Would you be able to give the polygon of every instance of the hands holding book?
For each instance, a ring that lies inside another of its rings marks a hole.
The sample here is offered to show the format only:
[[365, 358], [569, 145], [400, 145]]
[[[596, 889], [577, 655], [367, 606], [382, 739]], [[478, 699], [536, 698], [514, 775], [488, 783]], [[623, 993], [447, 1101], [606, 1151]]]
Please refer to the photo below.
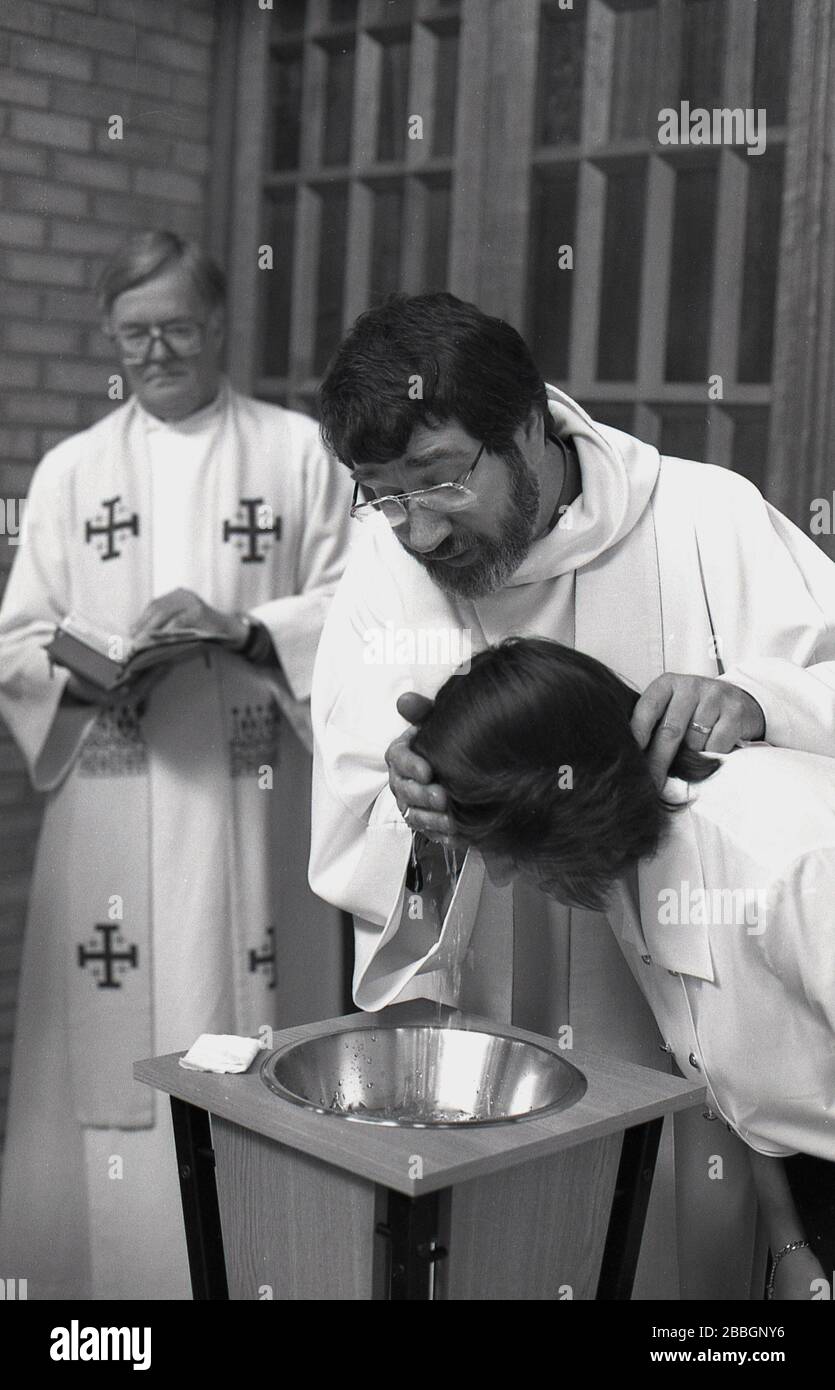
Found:
[[131, 701], [141, 704], [146, 698], [152, 689], [165, 675], [169, 667], [169, 663], [161, 663], [127, 680], [109, 688], [104, 687], [72, 671], [65, 686], [64, 695], [73, 703], [104, 707], [123, 702], [129, 697]]
[[220, 613], [191, 590], [176, 589], [148, 603], [127, 637], [107, 632], [74, 614], [65, 618], [46, 650], [52, 662], [71, 671], [64, 693], [70, 702], [107, 706], [124, 700], [141, 701], [176, 662], [187, 660], [208, 646], [217, 645], [260, 661], [257, 653], [250, 657], [253, 636], [263, 635], [272, 653], [272, 645], [265, 631], [241, 615]]

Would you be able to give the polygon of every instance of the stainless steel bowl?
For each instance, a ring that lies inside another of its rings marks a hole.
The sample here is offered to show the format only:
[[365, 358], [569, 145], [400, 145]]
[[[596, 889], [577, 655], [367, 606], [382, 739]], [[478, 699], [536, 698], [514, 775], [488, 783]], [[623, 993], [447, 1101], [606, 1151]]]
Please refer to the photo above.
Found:
[[427, 1024], [404, 1026], [364, 1026], [289, 1044], [266, 1057], [260, 1071], [266, 1086], [284, 1099], [324, 1114], [362, 1122], [405, 1127], [451, 1127], [503, 1123], [567, 1108], [581, 1098], [587, 1088], [583, 1074], [555, 1050], [504, 1034]]

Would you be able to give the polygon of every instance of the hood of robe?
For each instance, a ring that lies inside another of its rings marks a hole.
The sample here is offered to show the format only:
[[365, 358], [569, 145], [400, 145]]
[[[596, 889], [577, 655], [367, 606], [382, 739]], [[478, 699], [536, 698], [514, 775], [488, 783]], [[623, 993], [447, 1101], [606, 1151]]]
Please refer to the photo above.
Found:
[[582, 476], [582, 491], [549, 534], [533, 543], [529, 554], [507, 583], [510, 587], [545, 580], [582, 568], [627, 536], [645, 511], [657, 481], [661, 461], [657, 449], [615, 428], [595, 423], [579, 405], [557, 387], [546, 386], [549, 411], [559, 435], [574, 438]]

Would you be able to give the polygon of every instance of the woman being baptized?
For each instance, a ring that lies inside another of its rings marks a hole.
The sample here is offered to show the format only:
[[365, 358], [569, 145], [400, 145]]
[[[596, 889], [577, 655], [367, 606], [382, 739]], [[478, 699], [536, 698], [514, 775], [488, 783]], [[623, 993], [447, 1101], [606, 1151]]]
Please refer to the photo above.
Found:
[[707, 1085], [710, 1105], [747, 1144], [772, 1252], [770, 1291], [777, 1299], [822, 1297], [824, 1270], [805, 1240], [781, 1158], [795, 1152], [835, 1160], [835, 759], [756, 744], [719, 756], [680, 748], [663, 790], [656, 787], [629, 723], [638, 694], [608, 668], [582, 653], [545, 639], [518, 638], [474, 657], [469, 673], [450, 676], [412, 742], [447, 791], [450, 814], [462, 839], [481, 852], [495, 881], [523, 873], [561, 902], [604, 911], [682, 1074]]

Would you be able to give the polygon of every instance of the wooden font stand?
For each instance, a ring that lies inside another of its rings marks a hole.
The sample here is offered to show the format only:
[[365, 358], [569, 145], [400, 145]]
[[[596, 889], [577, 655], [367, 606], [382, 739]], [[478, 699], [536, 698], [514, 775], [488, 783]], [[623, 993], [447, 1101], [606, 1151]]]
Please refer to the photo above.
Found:
[[[631, 1063], [573, 1051], [566, 1057], [586, 1075], [586, 1095], [566, 1110], [496, 1126], [414, 1129], [366, 1124], [306, 1109], [272, 1094], [259, 1075], [261, 1056], [245, 1075], [221, 1076], [184, 1070], [175, 1054], [135, 1064], [134, 1076], [171, 1096], [194, 1298], [204, 1300], [483, 1300], [628, 1299], [631, 1294], [663, 1117], [702, 1102], [705, 1088]], [[276, 1047], [356, 1026], [381, 1027], [380, 1016], [356, 1015], [288, 1030], [274, 1038]], [[508, 1035], [552, 1046], [554, 1041], [508, 1026]], [[491, 1028], [485, 1020], [469, 1019], [468, 1026]]]

